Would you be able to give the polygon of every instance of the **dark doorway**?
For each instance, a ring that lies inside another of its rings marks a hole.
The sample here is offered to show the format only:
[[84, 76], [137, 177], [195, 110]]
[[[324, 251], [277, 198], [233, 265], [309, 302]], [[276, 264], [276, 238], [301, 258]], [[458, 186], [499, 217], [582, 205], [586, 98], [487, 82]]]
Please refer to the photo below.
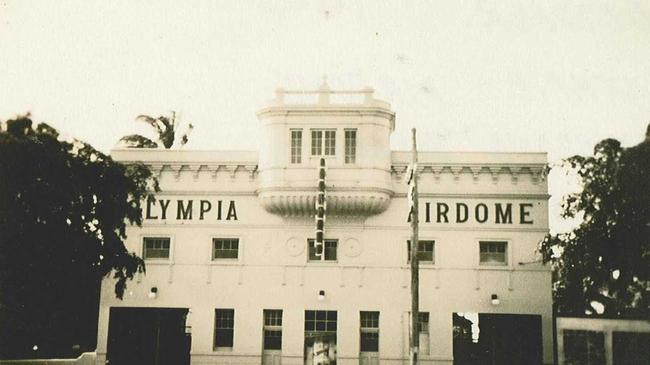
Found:
[[459, 365], [534, 364], [542, 364], [542, 346], [541, 315], [495, 314], [453, 313], [454, 337], [453, 342], [454, 364]]
[[336, 365], [337, 353], [336, 341], [337, 339], [337, 311], [309, 310], [305, 310], [305, 317], [304, 364], [309, 365], [325, 364], [332, 365]]
[[189, 364], [190, 356], [191, 335], [186, 332], [186, 320], [188, 309], [178, 308], [123, 308], [115, 307], [110, 310], [108, 337], [107, 360], [110, 365], [184, 365]]

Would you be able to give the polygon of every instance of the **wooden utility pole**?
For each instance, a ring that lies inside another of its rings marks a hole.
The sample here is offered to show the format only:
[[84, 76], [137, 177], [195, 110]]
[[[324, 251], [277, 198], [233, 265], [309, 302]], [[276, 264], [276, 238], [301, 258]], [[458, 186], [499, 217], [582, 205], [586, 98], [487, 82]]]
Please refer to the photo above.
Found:
[[418, 253], [418, 215], [418, 205], [417, 174], [417, 158], [416, 129], [412, 128], [412, 163], [410, 168], [409, 185], [410, 224], [412, 231], [410, 243], [410, 258], [411, 280], [411, 314], [409, 344], [410, 344], [409, 361], [409, 365], [417, 365], [418, 361], [419, 343], [419, 330], [418, 326], [419, 318], [419, 265], [417, 253]]

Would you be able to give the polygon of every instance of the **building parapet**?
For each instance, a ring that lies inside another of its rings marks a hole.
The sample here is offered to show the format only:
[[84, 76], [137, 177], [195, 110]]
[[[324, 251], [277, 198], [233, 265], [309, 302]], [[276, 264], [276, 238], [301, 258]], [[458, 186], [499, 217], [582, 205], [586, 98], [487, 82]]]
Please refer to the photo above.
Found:
[[[473, 180], [477, 182], [481, 174], [489, 174], [495, 184], [499, 181], [500, 175], [505, 174], [510, 176], [512, 184], [517, 185], [520, 176], [529, 175], [532, 184], [536, 185], [545, 181], [547, 172], [547, 153], [541, 153], [459, 152], [419, 152], [417, 173], [420, 177], [423, 173], [431, 173], [436, 181], [439, 181], [442, 174], [451, 174], [455, 182], [459, 182], [461, 174], [471, 174]], [[403, 151], [392, 151], [391, 156], [391, 173], [399, 183], [406, 172], [411, 159], [411, 152]]]
[[246, 172], [253, 180], [258, 170], [258, 153], [254, 151], [191, 151], [133, 148], [115, 149], [110, 152], [114, 160], [124, 163], [142, 163], [150, 168], [156, 176], [160, 177], [163, 171], [171, 171], [178, 180], [184, 172], [193, 175], [196, 180], [201, 172], [210, 172], [215, 179], [218, 172], [228, 172], [233, 179], [237, 172]]

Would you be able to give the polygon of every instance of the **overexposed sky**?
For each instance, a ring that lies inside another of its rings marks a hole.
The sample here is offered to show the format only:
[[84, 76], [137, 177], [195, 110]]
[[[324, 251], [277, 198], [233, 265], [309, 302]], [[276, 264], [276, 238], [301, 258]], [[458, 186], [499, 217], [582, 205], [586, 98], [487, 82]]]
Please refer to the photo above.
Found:
[[[122, 135], [146, 131], [145, 125], [133, 121], [138, 114], [160, 115], [174, 109], [196, 126], [187, 149], [258, 149], [258, 122], [254, 113], [271, 99], [275, 88], [316, 89], [325, 73], [333, 89], [374, 87], [377, 96], [390, 102], [397, 115], [396, 130], [392, 137], [393, 149], [409, 149], [411, 127], [417, 127], [420, 150], [467, 151], [547, 151], [552, 163], [574, 154], [588, 154], [602, 138], [612, 137], [629, 146], [641, 142], [650, 118], [650, 2], [646, 1], [321, 1], [46, 1], [0, 0], [0, 121], [30, 110], [35, 120], [46, 121], [63, 132], [86, 141], [107, 153]], [[557, 201], [568, 186], [560, 173], [550, 176], [552, 229], [562, 229]]]

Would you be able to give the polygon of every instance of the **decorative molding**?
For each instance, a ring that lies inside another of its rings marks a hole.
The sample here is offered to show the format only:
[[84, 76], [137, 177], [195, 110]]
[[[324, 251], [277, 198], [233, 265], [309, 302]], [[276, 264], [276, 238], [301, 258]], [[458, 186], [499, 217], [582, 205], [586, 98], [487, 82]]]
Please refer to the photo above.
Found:
[[479, 166], [471, 166], [469, 168], [472, 174], [474, 183], [478, 183], [480, 175], [480, 171], [481, 172], [483, 168]]
[[[531, 176], [532, 183], [536, 185], [543, 181], [546, 173], [545, 165], [537, 164], [533, 164], [529, 165], [525, 164], [518, 165], [498, 164], [425, 164], [419, 163], [417, 171], [418, 177], [422, 174], [432, 173], [436, 183], [439, 183], [441, 175], [448, 174], [452, 174], [454, 182], [458, 183], [462, 174], [471, 174], [474, 183], [479, 183], [481, 173], [488, 172], [491, 176], [494, 184], [499, 183], [499, 174], [506, 174], [510, 175], [512, 184], [517, 186], [521, 177], [527, 174]], [[391, 165], [391, 173], [395, 178], [397, 183], [400, 183], [404, 173], [407, 171], [407, 165], [401, 163]]]
[[521, 171], [522, 173], [523, 168], [511, 166], [509, 169], [511, 174], [512, 182], [513, 185], [517, 185], [519, 179], [519, 175]]
[[362, 251], [362, 246], [360, 242], [355, 238], [347, 238], [343, 243], [343, 251], [346, 257], [356, 257], [360, 255]]
[[[391, 196], [388, 192], [367, 190], [365, 191], [329, 192], [327, 196], [327, 214], [347, 216], [368, 216], [378, 214], [386, 210], [390, 202]], [[268, 212], [284, 216], [309, 216], [315, 213], [315, 205], [316, 193], [309, 191], [301, 191], [265, 190], [258, 193], [260, 203]]]
[[286, 249], [290, 256], [296, 257], [303, 253], [305, 244], [304, 246], [299, 239], [295, 237], [291, 237], [286, 241], [285, 245]]
[[212, 179], [215, 180], [217, 179], [218, 171], [220, 170], [221, 166], [219, 165], [214, 165], [212, 169], [211, 168], [212, 174]]
[[454, 179], [454, 182], [458, 183], [459, 182], [460, 174], [464, 168], [463, 166], [448, 166], [449, 169], [453, 175]]
[[513, 291], [514, 289], [514, 269], [511, 268], [508, 272], [508, 279], [507, 281], [508, 285], [508, 289], [509, 291]]
[[236, 173], [239, 166], [240, 165], [225, 165], [225, 170], [229, 172], [230, 174], [230, 178], [233, 179], [236, 177]]
[[249, 165], [245, 165], [247, 166], [241, 166], [244, 170], [248, 172], [249, 176], [249, 177], [251, 181], [255, 179], [255, 175], [258, 171], [258, 165], [253, 166]]
[[431, 166], [431, 170], [434, 176], [434, 179], [436, 183], [439, 183], [440, 181], [440, 177], [443, 170], [443, 168], [441, 167]]
[[153, 173], [156, 178], [160, 178], [164, 165], [162, 164], [150, 164], [152, 165], [148, 165], [148, 166]]
[[192, 177], [195, 181], [199, 179], [201, 172], [206, 171], [211, 172], [212, 179], [216, 180], [218, 172], [225, 170], [229, 172], [231, 178], [235, 178], [237, 171], [241, 169], [247, 172], [251, 180], [254, 180], [259, 170], [257, 164], [225, 164], [203, 163], [166, 163], [149, 163], [145, 165], [153, 172], [155, 177], [160, 178], [165, 171], [170, 171], [176, 180], [180, 180], [185, 173], [190, 173]]
[[364, 286], [364, 280], [365, 266], [361, 266], [358, 270], [359, 270], [358, 279], [358, 287], [361, 288]]
[[194, 171], [193, 177], [196, 182], [199, 179], [200, 173], [203, 170], [207, 170], [209, 166], [205, 165], [195, 165], [194, 168], [193, 173]]
[[181, 172], [183, 168], [183, 166], [187, 166], [186, 165], [178, 164], [172, 164], [168, 165], [173, 173], [175, 179], [178, 180], [180, 179]]
[[501, 169], [500, 167], [488, 167], [489, 170], [491, 174], [493, 183], [496, 184], [498, 183], [499, 177], [499, 173]]
[[401, 181], [409, 166], [405, 165], [392, 165], [391, 168], [391, 174], [395, 175], [396, 178], [398, 182]]

